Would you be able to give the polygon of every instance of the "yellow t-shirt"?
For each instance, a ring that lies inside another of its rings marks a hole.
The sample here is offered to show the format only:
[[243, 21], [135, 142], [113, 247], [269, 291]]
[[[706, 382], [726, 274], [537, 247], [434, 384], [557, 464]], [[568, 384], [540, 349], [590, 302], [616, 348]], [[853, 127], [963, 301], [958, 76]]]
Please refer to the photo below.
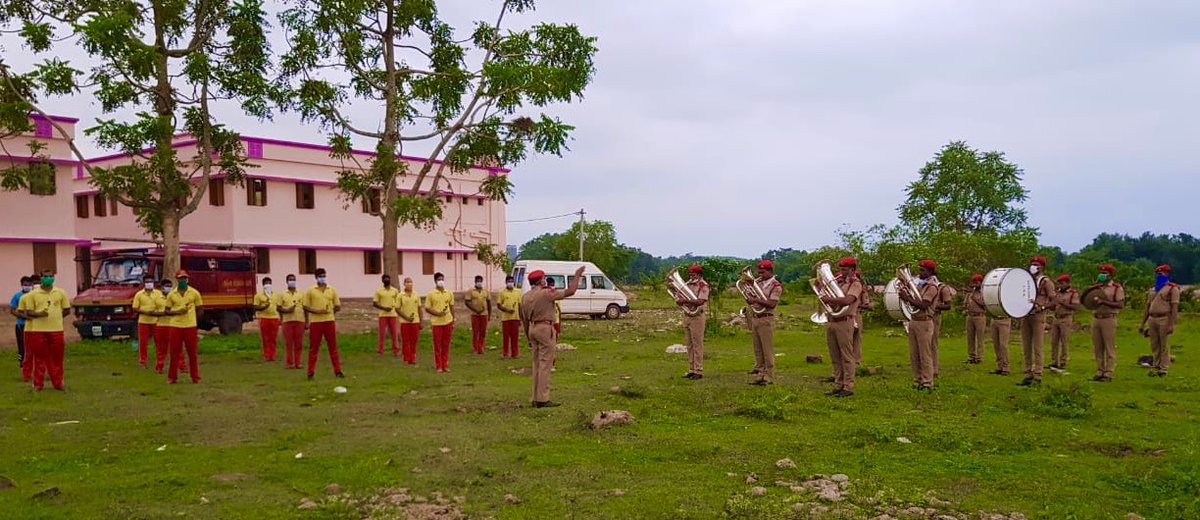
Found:
[[[160, 313], [166, 310], [167, 300], [167, 295], [156, 289], [154, 292], [153, 301], [155, 311]], [[172, 316], [158, 316], [156, 326], [163, 327], [172, 327]]]
[[279, 319], [278, 309], [279, 303], [279, 293], [272, 292], [270, 296], [263, 291], [259, 291], [255, 296], [253, 302], [253, 306], [267, 305], [268, 307], [262, 311], [256, 311], [256, 318], [261, 319]]
[[[152, 288], [150, 291], [142, 290], [137, 292], [133, 298], [132, 303], [132, 308], [136, 311], [143, 311], [152, 312], [157, 310], [157, 305], [155, 302], [155, 295], [161, 296], [161, 291]], [[138, 324], [157, 324], [160, 317], [143, 314], [139, 312], [137, 320]]]
[[304, 312], [302, 307], [303, 293], [296, 291], [286, 290], [276, 294], [278, 297], [277, 308], [293, 308], [292, 312], [281, 313], [283, 322], [304, 322]]
[[452, 324], [454, 321], [452, 310], [454, 299], [454, 294], [450, 291], [434, 289], [427, 294], [425, 302], [426, 308], [441, 312], [445, 312], [445, 316], [430, 316], [430, 325], [436, 326]]
[[[410, 293], [400, 292], [397, 299], [401, 314], [400, 319], [400, 323], [419, 323], [420, 317], [419, 310], [421, 306], [421, 298], [419, 294], [414, 292]], [[403, 317], [408, 316], [412, 318], [411, 322]]]
[[481, 289], [470, 289], [465, 296], [465, 301], [470, 303], [473, 306], [479, 309], [482, 309], [482, 312], [470, 311], [476, 315], [485, 315], [489, 313], [489, 304], [490, 294], [487, 290]]
[[41, 286], [37, 286], [28, 293], [22, 296], [18, 304], [18, 309], [23, 311], [44, 312], [48, 313], [47, 317], [31, 318], [26, 318], [25, 332], [63, 332], [63, 310], [71, 308], [67, 294], [57, 287], [53, 287], [48, 291], [44, 290]]
[[[497, 300], [497, 309], [499, 312], [500, 320], [505, 321], [520, 320], [519, 309], [522, 296], [518, 289], [508, 289], [506, 288], [498, 293]], [[511, 313], [498, 309], [501, 306], [511, 309]]]
[[561, 306], [559, 300], [555, 300], [554, 302], [556, 314], [555, 312], [555, 318], [554, 323], [561, 323]]
[[197, 326], [196, 307], [204, 306], [201, 295], [195, 288], [189, 286], [185, 292], [181, 293], [178, 287], [167, 296], [166, 307], [172, 311], [185, 310], [185, 314], [171, 316], [170, 326], [177, 328], [193, 328]]
[[[399, 306], [398, 299], [400, 291], [394, 287], [382, 287], [376, 290], [373, 297], [373, 303], [377, 304], [384, 307], [395, 308]], [[398, 317], [397, 311], [378, 311], [378, 317]]]
[[335, 289], [332, 286], [326, 285], [324, 291], [318, 286], [311, 287], [305, 294], [303, 298], [303, 306], [314, 309], [323, 309], [329, 312], [323, 314], [310, 314], [309, 322], [316, 323], [336, 321], [336, 316], [333, 311], [335, 307], [340, 307], [340, 300]]

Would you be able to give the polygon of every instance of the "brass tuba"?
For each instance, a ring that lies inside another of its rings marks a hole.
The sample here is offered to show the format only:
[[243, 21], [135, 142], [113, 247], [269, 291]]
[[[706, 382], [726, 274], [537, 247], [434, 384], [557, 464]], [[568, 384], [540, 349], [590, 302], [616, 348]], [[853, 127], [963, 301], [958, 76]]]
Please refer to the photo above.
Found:
[[815, 276], [809, 280], [811, 286], [818, 299], [818, 309], [809, 317], [813, 323], [824, 324], [828, 322], [829, 318], [839, 318], [847, 315], [853, 310], [852, 306], [846, 305], [836, 309], [819, 300], [823, 297], [841, 298], [846, 295], [837, 284], [832, 272], [831, 261], [827, 260], [822, 260], [814, 266]]
[[[897, 289], [899, 293], [907, 293], [913, 300], [921, 300], [920, 291], [912, 275], [908, 264], [906, 263], [896, 269]], [[902, 300], [900, 300], [900, 308], [907, 322], [911, 321], [914, 315], [921, 310]]]
[[[767, 299], [766, 295], [758, 284], [755, 276], [751, 274], [751, 267], [747, 266], [740, 273], [739, 278], [735, 285], [742, 294], [744, 298], [754, 297], [758, 299]], [[768, 312], [768, 309], [761, 306], [753, 305], [748, 305], [753, 316], [760, 316]]]
[[[677, 268], [672, 268], [667, 274], [665, 280], [665, 286], [667, 291], [674, 300], [684, 299], [691, 300], [696, 299], [696, 294], [687, 285], [679, 273]], [[701, 314], [703, 310], [702, 306], [692, 307], [686, 304], [681, 306], [685, 314], [690, 317], [696, 316]]]

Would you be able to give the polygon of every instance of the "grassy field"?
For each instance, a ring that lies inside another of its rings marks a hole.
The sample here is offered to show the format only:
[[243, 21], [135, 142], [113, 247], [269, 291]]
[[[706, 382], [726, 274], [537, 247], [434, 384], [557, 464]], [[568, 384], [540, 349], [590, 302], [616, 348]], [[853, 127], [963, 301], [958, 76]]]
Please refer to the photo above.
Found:
[[[1128, 311], [1121, 324], [1116, 381], [1093, 384], [1090, 344], [1083, 331], [1074, 335], [1070, 375], [1048, 375], [1042, 388], [1018, 388], [1019, 371], [1009, 378], [986, 374], [993, 368], [990, 346], [985, 365], [966, 365], [961, 326], [951, 322], [942, 343], [942, 375], [931, 395], [911, 391], [905, 339], [897, 326], [869, 325], [864, 342], [865, 366], [882, 366], [881, 373], [860, 378], [856, 397], [835, 400], [822, 395], [829, 369], [822, 331], [808, 323], [803, 305], [786, 307], [776, 342], [778, 385], [762, 388], [747, 385], [752, 358], [747, 333], [730, 326], [708, 341], [705, 380], [684, 381], [685, 355], [663, 353], [680, 338], [676, 312], [644, 309], [617, 321], [567, 320], [563, 340], [579, 349], [560, 353], [553, 385], [560, 408], [530, 409], [527, 351], [519, 361], [502, 360], [495, 349], [480, 357], [469, 353], [467, 330], [457, 330], [449, 374], [434, 374], [426, 330], [417, 367], [406, 367], [390, 356], [376, 357], [371, 336], [346, 334], [341, 340], [347, 380], [336, 380], [324, 355], [315, 381], [259, 359], [255, 336], [207, 337], [201, 341], [203, 384], [166, 385], [163, 377], [137, 367], [127, 342], [79, 342], [68, 347], [66, 392], [32, 392], [10, 370], [0, 404], [0, 473], [16, 486], [0, 490], [0, 516], [11, 518], [389, 518], [387, 511], [371, 512], [364, 499], [397, 493], [393, 487], [435, 503], [437, 494], [470, 518], [793, 518], [798, 495], [776, 481], [795, 482], [814, 474], [847, 474], [855, 495], [870, 500], [841, 502], [845, 517], [867, 516], [872, 507], [938, 504], [944, 512], [1021, 512], [1032, 518], [1124, 518], [1130, 511], [1152, 519], [1200, 518], [1200, 433], [1195, 414], [1200, 401], [1200, 373], [1191, 355], [1200, 340], [1200, 319], [1188, 315], [1173, 338], [1178, 364], [1167, 378], [1149, 378], [1134, 360], [1149, 349]], [[628, 410], [638, 419], [634, 424], [597, 431], [584, 426], [591, 414], [608, 409]], [[633, 302], [637, 309], [666, 305], [656, 296]], [[824, 364], [806, 364], [806, 353], [826, 356]], [[341, 486], [340, 499], [324, 492], [331, 482]], [[795, 461], [795, 469], [775, 467], [783, 457]], [[313, 509], [297, 509], [306, 496], [317, 503]], [[1020, 349], [1014, 337], [1013, 365], [1020, 366]], [[331, 390], [340, 383], [350, 390], [341, 396]], [[34, 498], [53, 486], [58, 495]]]

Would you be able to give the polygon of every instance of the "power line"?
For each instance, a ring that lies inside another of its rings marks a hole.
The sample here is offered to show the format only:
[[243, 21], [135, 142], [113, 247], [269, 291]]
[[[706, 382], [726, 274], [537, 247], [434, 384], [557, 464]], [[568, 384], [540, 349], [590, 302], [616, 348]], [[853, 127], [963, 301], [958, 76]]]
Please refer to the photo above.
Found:
[[516, 220], [506, 220], [506, 223], [523, 223], [541, 221], [580, 215], [582, 214], [582, 210], [560, 215], [536, 218]]

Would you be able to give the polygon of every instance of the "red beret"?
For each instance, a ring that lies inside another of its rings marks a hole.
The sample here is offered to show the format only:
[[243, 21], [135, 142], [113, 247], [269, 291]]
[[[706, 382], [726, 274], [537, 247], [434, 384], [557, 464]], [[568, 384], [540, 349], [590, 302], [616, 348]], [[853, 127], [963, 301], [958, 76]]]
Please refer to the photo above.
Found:
[[1070, 274], [1061, 274], [1061, 275], [1057, 277], [1057, 280], [1061, 282], [1068, 282], [1072, 279]]
[[1035, 256], [1030, 259], [1030, 263], [1039, 265], [1043, 267], [1047, 265], [1046, 257], [1042, 256]]
[[758, 262], [757, 267], [761, 269], [773, 270], [773, 261], [765, 259]]
[[857, 267], [857, 260], [853, 257], [849, 256], [842, 258], [839, 262], [839, 267]]
[[1166, 273], [1170, 273], [1171, 269], [1170, 265], [1166, 264], [1162, 264], [1157, 267], [1155, 271], [1157, 273], [1161, 272]]
[[688, 272], [691, 273], [698, 273], [703, 271], [702, 265], [698, 264], [694, 264], [689, 267]]
[[983, 281], [984, 278], [982, 274], [977, 273], [972, 275], [971, 280], [974, 282], [979, 282]]
[[931, 269], [935, 269], [937, 266], [936, 262], [929, 260], [921, 260], [918, 265], [923, 268]]
[[1099, 265], [1098, 268], [1099, 271], [1107, 272], [1111, 274], [1115, 274], [1115, 267], [1110, 264], [1105, 263]]
[[545, 276], [544, 270], [534, 270], [528, 274], [529, 281], [534, 281], [539, 280]]

